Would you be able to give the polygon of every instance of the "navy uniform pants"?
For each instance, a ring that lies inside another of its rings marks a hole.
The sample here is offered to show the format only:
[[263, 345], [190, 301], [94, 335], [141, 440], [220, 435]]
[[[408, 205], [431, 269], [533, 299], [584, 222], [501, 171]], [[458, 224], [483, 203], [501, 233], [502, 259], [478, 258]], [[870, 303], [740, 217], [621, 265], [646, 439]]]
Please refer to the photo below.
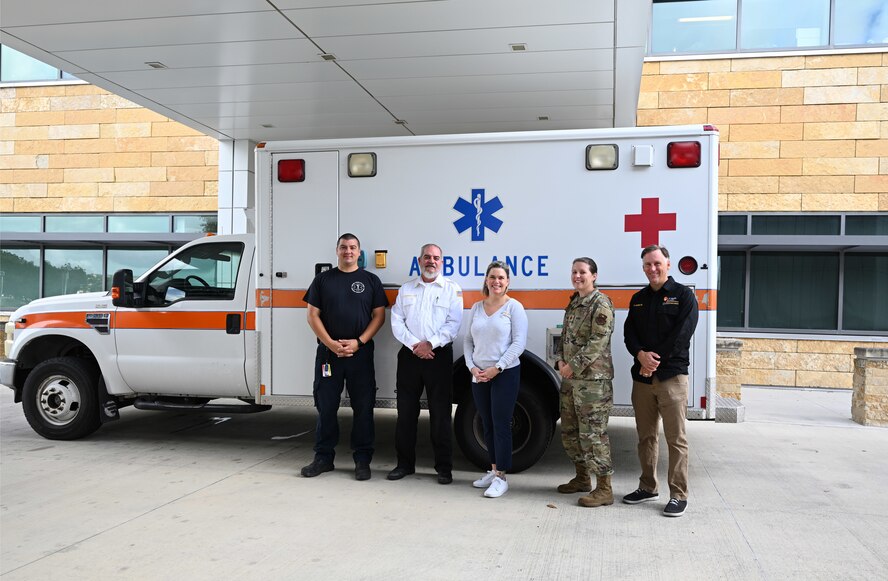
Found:
[[[337, 415], [344, 386], [347, 390], [354, 416], [351, 437], [354, 462], [371, 462], [374, 451], [375, 432], [373, 415], [376, 393], [374, 361], [374, 345], [372, 341], [359, 349], [352, 357], [340, 358], [323, 346], [319, 344], [316, 355], [313, 394], [318, 415], [314, 450], [316, 458], [332, 462], [335, 455], [335, 449], [339, 441], [339, 427]], [[323, 377], [321, 368], [324, 363], [330, 363], [332, 373], [331, 377]]]

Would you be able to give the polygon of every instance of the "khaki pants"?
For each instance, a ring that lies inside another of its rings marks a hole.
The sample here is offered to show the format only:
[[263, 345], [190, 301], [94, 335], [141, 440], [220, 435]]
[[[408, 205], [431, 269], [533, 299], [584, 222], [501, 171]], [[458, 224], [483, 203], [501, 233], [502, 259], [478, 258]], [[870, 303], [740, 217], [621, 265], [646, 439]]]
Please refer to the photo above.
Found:
[[643, 490], [656, 493], [658, 489], [657, 476], [659, 418], [663, 418], [663, 427], [669, 453], [668, 480], [670, 497], [686, 501], [688, 492], [688, 447], [686, 435], [686, 421], [688, 390], [688, 375], [679, 375], [663, 381], [653, 377], [653, 385], [633, 381], [632, 402], [634, 408], [638, 438], [638, 454], [642, 472], [638, 486]]

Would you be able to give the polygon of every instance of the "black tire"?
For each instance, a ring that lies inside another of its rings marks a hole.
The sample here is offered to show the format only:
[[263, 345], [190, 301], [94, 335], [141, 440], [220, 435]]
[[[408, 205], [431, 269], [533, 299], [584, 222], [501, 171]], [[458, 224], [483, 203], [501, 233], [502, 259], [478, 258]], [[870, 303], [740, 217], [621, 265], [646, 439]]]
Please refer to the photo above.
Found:
[[92, 433], [100, 427], [97, 390], [99, 373], [94, 363], [71, 357], [59, 357], [42, 362], [33, 369], [24, 383], [22, 397], [23, 411], [28, 422], [35, 432], [48, 439], [57, 440], [71, 440], [81, 438]]
[[[531, 387], [522, 382], [512, 421], [513, 443], [513, 455], [511, 472], [521, 472], [533, 466], [544, 454], [554, 434], [556, 419], [548, 409], [542, 397]], [[455, 439], [466, 458], [481, 469], [486, 470], [490, 468], [490, 461], [483, 435], [483, 428], [470, 390], [458, 405], [454, 418]]]

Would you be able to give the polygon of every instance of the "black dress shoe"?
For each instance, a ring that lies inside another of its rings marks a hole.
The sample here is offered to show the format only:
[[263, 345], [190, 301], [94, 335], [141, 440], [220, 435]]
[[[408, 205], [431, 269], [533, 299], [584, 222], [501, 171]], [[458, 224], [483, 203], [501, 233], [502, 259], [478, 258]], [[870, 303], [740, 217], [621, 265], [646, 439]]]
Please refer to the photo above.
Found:
[[392, 470], [387, 474], [387, 479], [392, 481], [401, 479], [408, 475], [415, 474], [415, 469], [409, 469], [398, 466]]
[[438, 483], [444, 485], [451, 484], [453, 480], [452, 473], [448, 471], [449, 472], [442, 472], [438, 473], [438, 477], [437, 479]]
[[334, 470], [334, 464], [330, 461], [321, 460], [316, 458], [313, 462], [301, 469], [301, 476], [309, 478], [320, 475], [322, 473], [332, 471]]
[[371, 479], [371, 471], [369, 463], [364, 462], [356, 463], [355, 470], [355, 479], [358, 481], [365, 481]]

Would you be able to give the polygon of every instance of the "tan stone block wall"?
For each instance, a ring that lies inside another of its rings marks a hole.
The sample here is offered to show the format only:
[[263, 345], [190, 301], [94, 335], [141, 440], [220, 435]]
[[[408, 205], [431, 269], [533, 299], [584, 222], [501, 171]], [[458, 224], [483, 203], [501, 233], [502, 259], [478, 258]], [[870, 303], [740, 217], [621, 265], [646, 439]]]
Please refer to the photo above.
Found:
[[217, 209], [218, 141], [92, 85], [60, 85], [37, 87], [6, 87], [0, 91], [0, 212], [179, 212], [190, 211], [213, 212]]
[[722, 145], [721, 152], [719, 207], [720, 211], [888, 211], [888, 60], [881, 54], [762, 57], [761, 58], [648, 62], [643, 69], [641, 100], [647, 106], [638, 112], [637, 125], [644, 126], [678, 123], [712, 123], [719, 127]]
[[[763, 339], [742, 337], [743, 346], [737, 364], [740, 385], [852, 389], [855, 369], [854, 347], [876, 348], [885, 348], [887, 343], [793, 339]], [[725, 370], [717, 370], [721, 375]]]

